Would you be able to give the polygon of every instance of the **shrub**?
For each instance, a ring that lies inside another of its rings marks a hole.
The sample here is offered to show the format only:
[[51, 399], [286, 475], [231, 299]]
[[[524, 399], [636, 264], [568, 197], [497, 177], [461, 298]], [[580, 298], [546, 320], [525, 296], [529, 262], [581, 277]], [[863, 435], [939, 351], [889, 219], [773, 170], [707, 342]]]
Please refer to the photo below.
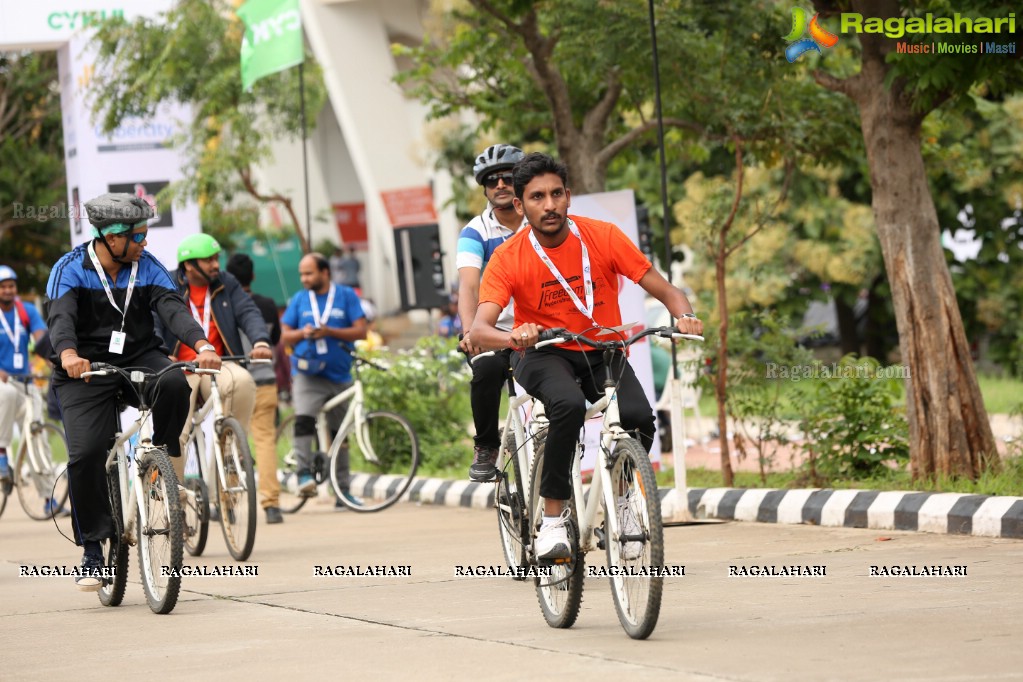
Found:
[[903, 407], [897, 406], [902, 394], [902, 378], [887, 376], [876, 359], [858, 358], [851, 354], [846, 356], [834, 367], [818, 366], [814, 374], [818, 377], [806, 392], [804, 417], [801, 424], [806, 437], [805, 446], [809, 460], [804, 464], [811, 479], [817, 484], [832, 477], [847, 478], [878, 476], [890, 471], [892, 465], [903, 467], [909, 460], [908, 426]]
[[387, 370], [362, 369], [359, 374], [365, 389], [367, 407], [399, 413], [408, 419], [417, 433], [421, 452], [421, 467], [425, 473], [465, 463], [471, 458], [471, 449], [466, 443], [466, 426], [471, 416], [468, 385], [471, 375], [463, 356], [457, 349], [457, 340], [425, 336], [412, 350], [395, 352], [385, 349], [363, 353], [363, 357], [385, 366]]

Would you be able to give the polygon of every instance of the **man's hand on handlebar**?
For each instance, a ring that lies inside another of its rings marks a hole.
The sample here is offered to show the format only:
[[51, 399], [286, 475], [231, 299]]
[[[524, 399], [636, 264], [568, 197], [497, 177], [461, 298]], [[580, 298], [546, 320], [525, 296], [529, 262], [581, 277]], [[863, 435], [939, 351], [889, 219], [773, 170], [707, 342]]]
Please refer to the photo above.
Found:
[[694, 317], [679, 317], [676, 322], [676, 328], [683, 334], [703, 335], [703, 325], [702, 321]]
[[220, 370], [222, 362], [220, 357], [214, 350], [205, 350], [197, 355], [196, 360], [199, 369]]
[[532, 323], [527, 323], [514, 328], [510, 334], [509, 347], [520, 349], [524, 349], [535, 345], [539, 339], [540, 332], [544, 329], [541, 325], [537, 325]]
[[458, 345], [458, 349], [470, 357], [474, 357], [480, 353], [485, 351], [485, 349], [472, 343], [469, 334], [465, 332], [461, 337]]
[[261, 343], [252, 347], [250, 354], [250, 358], [254, 360], [272, 360], [273, 352], [270, 346], [264, 343]]
[[[91, 365], [90, 361], [77, 355], [75, 352], [66, 350], [61, 356], [61, 364], [71, 379], [81, 379], [83, 373], [90, 371]], [[88, 376], [84, 379], [88, 382]]]

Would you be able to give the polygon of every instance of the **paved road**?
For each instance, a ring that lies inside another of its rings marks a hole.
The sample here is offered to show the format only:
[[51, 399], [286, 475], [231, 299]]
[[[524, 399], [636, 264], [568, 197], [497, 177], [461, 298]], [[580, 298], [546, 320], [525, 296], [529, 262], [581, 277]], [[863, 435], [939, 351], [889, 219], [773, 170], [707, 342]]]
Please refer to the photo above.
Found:
[[[0, 521], [0, 680], [108, 680], [140, 675], [158, 679], [285, 679], [342, 674], [349, 679], [524, 679], [567, 674], [597, 679], [778, 680], [1023, 680], [1023, 647], [1019, 645], [1023, 606], [1023, 541], [835, 528], [732, 523], [666, 529], [667, 563], [685, 565], [685, 578], [668, 579], [660, 621], [650, 641], [632, 642], [619, 627], [605, 579], [588, 578], [582, 612], [574, 629], [558, 631], [544, 625], [531, 585], [501, 579], [460, 579], [453, 576], [455, 565], [499, 564], [494, 514], [482, 510], [405, 505], [371, 516], [311, 508], [272, 528], [260, 523], [252, 566], [258, 566], [258, 577], [188, 577], [180, 604], [169, 617], [152, 615], [144, 603], [134, 554], [125, 605], [103, 609], [94, 595], [75, 592], [70, 578], [18, 578], [19, 565], [74, 564], [79, 554], [45, 524], [29, 521], [13, 501]], [[315, 577], [315, 565], [411, 566], [411, 578]], [[966, 566], [967, 577], [868, 577], [869, 566]], [[825, 566], [825, 577], [728, 577], [729, 566]], [[211, 533], [207, 556], [186, 563], [213, 567], [232, 563], [219, 534]]]

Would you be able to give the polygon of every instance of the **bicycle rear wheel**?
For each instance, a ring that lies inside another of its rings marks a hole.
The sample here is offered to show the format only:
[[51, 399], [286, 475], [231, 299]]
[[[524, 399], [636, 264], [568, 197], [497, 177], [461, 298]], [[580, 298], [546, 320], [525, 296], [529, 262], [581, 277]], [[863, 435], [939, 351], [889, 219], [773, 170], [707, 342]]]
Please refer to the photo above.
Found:
[[[663, 586], [663, 577], [650, 575], [650, 569], [660, 569], [664, 564], [663, 531], [660, 503], [654, 471], [645, 450], [634, 438], [619, 439], [612, 457], [610, 473], [612, 495], [616, 500], [616, 509], [604, 509], [606, 534], [605, 541], [608, 567], [618, 574], [610, 576], [610, 584], [616, 610], [621, 624], [629, 636], [635, 639], [645, 639], [652, 633], [658, 620]], [[613, 513], [616, 520], [617, 533], [611, 532], [608, 521]]]
[[[382, 510], [396, 503], [411, 485], [419, 463], [419, 448], [417, 435], [408, 420], [399, 414], [383, 411], [369, 412], [361, 422], [355, 422], [342, 437], [336, 438], [330, 453], [330, 470], [332, 486], [339, 500], [347, 507], [359, 512], [374, 512]], [[364, 453], [359, 441], [367, 447]], [[362, 438], [355, 437], [357, 428]]]
[[283, 513], [295, 513], [304, 506], [309, 497], [298, 493], [298, 484], [297, 457], [294, 447], [294, 433], [295, 415], [293, 414], [281, 421], [276, 432], [276, 443], [278, 459], [278, 474], [280, 482], [279, 505]]
[[107, 471], [106, 480], [108, 491], [108, 498], [113, 519], [114, 537], [101, 542], [107, 575], [103, 576], [98, 594], [101, 604], [105, 606], [117, 606], [121, 604], [126, 589], [129, 555], [128, 545], [124, 538], [124, 528], [118, 471], [116, 467]]
[[[518, 461], [516, 441], [513, 432], [504, 433], [501, 456], [504, 465], [497, 479], [495, 495], [495, 505], [497, 512], [499, 534], [506, 565], [512, 568], [526, 567], [527, 563], [526, 548], [528, 544], [529, 523], [526, 508], [525, 489]], [[526, 577], [513, 575], [513, 579], [523, 581]]]
[[[141, 481], [138, 497], [138, 550], [141, 578], [148, 604], [153, 613], [168, 614], [176, 604], [180, 588], [183, 553], [183, 515], [180, 504], [177, 479], [166, 451], [162, 448], [152, 448], [146, 452], [138, 463]], [[142, 516], [143, 509], [146, 520], [143, 525]]]
[[[578, 524], [575, 501], [569, 501], [572, 511], [570, 519], [567, 523], [568, 536], [571, 547], [571, 557], [568, 563], [558, 563], [552, 566], [551, 576], [535, 577], [535, 587], [541, 610], [548, 625], [554, 628], [569, 628], [574, 624], [580, 611], [584, 584], [584, 555], [579, 544]], [[529, 510], [532, 519], [530, 526], [534, 537], [542, 522], [544, 502], [540, 494], [540, 484], [542, 476], [546, 441], [538, 442], [532, 468]]]
[[[29, 437], [22, 440], [14, 467], [13, 474], [20, 504], [30, 518], [41, 521], [49, 520], [63, 509], [67, 502], [69, 491], [66, 472], [68, 458], [66, 437], [62, 430], [49, 423], [39, 423], [34, 425]], [[36, 462], [30, 457], [29, 446], [30, 441], [36, 453]]]
[[250, 555], [254, 545], [257, 512], [256, 491], [253, 463], [245, 433], [235, 418], [225, 418], [219, 435], [224, 467], [224, 480], [218, 479], [218, 505], [220, 509], [220, 522], [229, 552], [236, 561], [245, 561]]

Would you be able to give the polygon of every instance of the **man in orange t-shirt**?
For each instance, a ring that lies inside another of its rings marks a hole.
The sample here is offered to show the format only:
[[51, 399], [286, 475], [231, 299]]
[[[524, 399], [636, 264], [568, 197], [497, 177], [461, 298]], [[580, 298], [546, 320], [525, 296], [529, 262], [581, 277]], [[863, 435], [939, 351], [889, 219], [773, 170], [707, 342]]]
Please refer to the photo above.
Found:
[[[571, 497], [571, 466], [585, 412], [585, 400], [596, 402], [603, 394], [593, 377], [604, 377], [602, 351], [587, 351], [572, 343], [533, 349], [542, 328], [563, 327], [578, 334], [592, 327], [615, 327], [622, 323], [618, 302], [619, 275], [631, 279], [664, 304], [677, 320], [677, 327], [682, 333], [701, 334], [703, 328], [685, 295], [662, 277], [626, 235], [614, 224], [568, 215], [570, 199], [565, 166], [548, 155], [528, 154], [513, 168], [516, 209], [528, 220], [531, 230], [520, 230], [495, 251], [483, 276], [477, 313], [470, 333], [476, 345], [483, 348], [511, 347], [526, 351], [514, 369], [517, 381], [531, 395], [543, 401], [549, 421], [540, 491], [545, 500], [544, 518], [535, 544], [539, 559], [567, 558], [570, 554], [564, 502]], [[613, 364], [621, 367], [618, 401], [623, 429], [638, 429], [641, 443], [649, 452], [655, 430], [653, 412], [634, 373], [622, 354]], [[511, 298], [515, 300], [515, 325], [510, 333], [494, 327], [501, 311]]]

